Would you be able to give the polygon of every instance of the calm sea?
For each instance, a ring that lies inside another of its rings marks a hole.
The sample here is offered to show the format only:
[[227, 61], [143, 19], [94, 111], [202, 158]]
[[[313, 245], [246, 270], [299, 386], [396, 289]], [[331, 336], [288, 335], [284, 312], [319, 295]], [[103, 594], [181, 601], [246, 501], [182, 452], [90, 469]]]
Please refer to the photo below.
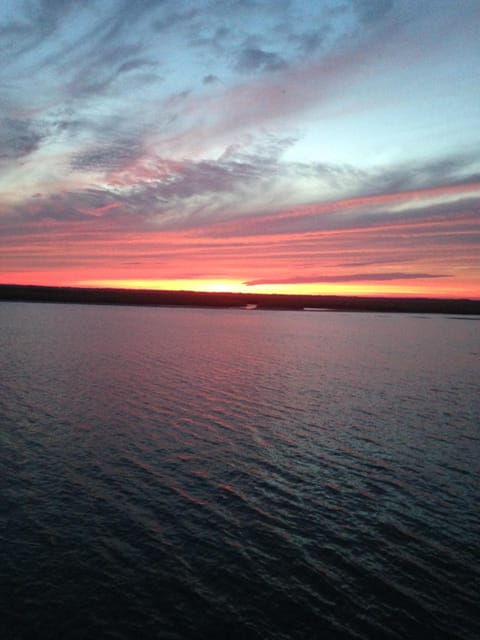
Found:
[[480, 635], [480, 325], [479, 319], [359, 313], [218, 310], [3, 303], [0, 307], [0, 452], [1, 508], [0, 547], [0, 635], [2, 639], [290, 639], [478, 639]]

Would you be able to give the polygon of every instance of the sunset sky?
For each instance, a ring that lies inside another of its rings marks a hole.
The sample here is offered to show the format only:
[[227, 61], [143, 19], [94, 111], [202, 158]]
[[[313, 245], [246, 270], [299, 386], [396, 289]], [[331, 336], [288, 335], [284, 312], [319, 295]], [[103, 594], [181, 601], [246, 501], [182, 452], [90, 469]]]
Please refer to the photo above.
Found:
[[163, 1], [159, 0], [1, 0], [0, 11], [0, 283], [306, 293], [480, 297], [480, 0]]

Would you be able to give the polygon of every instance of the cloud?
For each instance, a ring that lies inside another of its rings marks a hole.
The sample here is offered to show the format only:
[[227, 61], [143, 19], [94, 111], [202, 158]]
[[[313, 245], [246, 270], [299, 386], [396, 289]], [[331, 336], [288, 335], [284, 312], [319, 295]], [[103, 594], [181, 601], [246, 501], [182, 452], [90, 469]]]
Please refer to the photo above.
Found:
[[[140, 55], [147, 45], [139, 36], [137, 28], [151, 18], [163, 5], [156, 0], [144, 0], [134, 3], [124, 0], [119, 0], [112, 5], [105, 3], [98, 5], [90, 0], [86, 0], [80, 8], [75, 0], [33, 0], [23, 5], [18, 3], [17, 17], [14, 21], [6, 19], [0, 27], [0, 42], [4, 41], [4, 50], [10, 52], [4, 59], [3, 74], [9, 65], [21, 69], [20, 78], [28, 71], [32, 73], [47, 69], [56, 71], [58, 84], [70, 86], [73, 97], [104, 91], [120, 75], [154, 65], [155, 61]], [[26, 54], [35, 49], [35, 56]], [[75, 21], [71, 20], [75, 11]]]
[[[371, 62], [376, 60], [389, 33], [379, 32], [374, 39], [335, 41], [329, 17], [320, 28], [305, 29], [305, 21], [290, 25], [288, 3], [277, 3], [272, 7], [256, 3], [243, 7], [229, 4], [227, 9], [220, 3], [201, 9], [176, 9], [171, 3], [146, 0], [137, 3], [121, 0], [113, 4], [85, 2], [79, 10], [76, 2], [44, 1], [31, 2], [38, 24], [24, 11], [17, 20], [5, 24], [0, 34], [27, 33], [41, 45], [36, 56], [24, 56], [21, 81], [26, 83], [38, 69], [49, 69], [49, 81], [24, 109], [36, 109], [45, 120], [49, 109], [71, 108], [72, 114], [58, 122], [58, 127], [49, 131], [56, 141], [67, 131], [83, 144], [100, 134], [104, 140], [96, 149], [75, 149], [68, 163], [81, 172], [89, 165], [108, 166], [108, 146], [114, 150], [118, 138], [131, 136], [133, 127], [142, 140], [154, 140], [157, 147], [154, 152], [163, 157], [179, 149], [177, 158], [189, 154], [193, 146], [197, 158], [199, 145], [216, 147], [248, 130], [260, 130], [266, 126], [275, 130], [297, 126], [310, 108], [323, 117], [322, 109]], [[162, 55], [174, 43], [188, 60], [193, 55], [208, 66], [198, 69], [204, 93], [200, 98], [191, 87], [186, 91], [178, 81], [177, 71], [165, 69]], [[199, 29], [198, 37], [211, 37], [226, 48], [226, 57], [193, 51], [190, 37], [194, 27]], [[36, 124], [25, 124], [23, 148], [27, 154], [27, 132], [34, 150], [47, 139]], [[174, 26], [175, 43], [168, 41], [164, 48], [156, 48], [159, 30], [169, 29]], [[243, 74], [241, 83], [233, 84], [229, 62]], [[231, 15], [235, 28], [230, 42], [224, 20]], [[266, 20], [263, 30], [249, 22], [256, 14]], [[376, 16], [381, 13], [383, 4], [374, 1]], [[303, 58], [321, 48], [323, 56]], [[79, 14], [74, 26], [71, 20], [73, 7]], [[11, 90], [14, 111], [19, 94]], [[401, 188], [402, 175], [390, 177]], [[365, 7], [358, 2], [356, 12], [366, 11]], [[158, 90], [161, 83], [168, 87], [163, 93]], [[313, 170], [305, 166], [303, 172], [313, 174]], [[105, 132], [109, 120], [109, 141]], [[222, 19], [215, 21], [217, 10]], [[119, 149], [111, 157], [122, 155]], [[176, 77], [170, 86], [170, 76]]]
[[332, 29], [328, 26], [317, 29], [309, 29], [299, 34], [293, 33], [289, 36], [289, 40], [295, 45], [300, 52], [302, 56], [309, 56], [314, 54], [322, 48], [326, 42], [326, 40]]
[[[216, 223], [209, 228], [208, 233], [213, 237], [248, 237], [259, 236], [325, 234], [343, 232], [354, 232], [383, 229], [386, 233], [397, 234], [414, 232], [418, 235], [431, 233], [432, 229], [441, 229], [443, 234], [461, 229], [479, 234], [478, 215], [480, 211], [480, 194], [474, 194], [480, 191], [480, 185], [476, 184], [469, 198], [468, 187], [463, 193], [460, 189], [457, 194], [458, 200], [452, 200], [455, 196], [455, 192], [439, 189], [436, 194], [429, 191], [377, 196], [352, 198], [321, 203], [274, 209], [267, 213], [245, 217], [241, 216]], [[439, 202], [430, 203], [434, 194]], [[467, 237], [461, 241], [467, 242]]]
[[[58, 29], [62, 21], [67, 17], [71, 10], [77, 6], [76, 0], [40, 0], [23, 5], [25, 10], [21, 18], [14, 21], [7, 21], [0, 26], [0, 42], [2, 42], [2, 55], [4, 63], [28, 52], [38, 46]], [[20, 10], [22, 5], [18, 2]]]
[[193, 19], [199, 15], [199, 9], [190, 9], [185, 11], [169, 11], [161, 17], [154, 20], [152, 24], [152, 27], [155, 31], [162, 32], [168, 31], [179, 27], [177, 26], [189, 25]]
[[[453, 228], [460, 218], [471, 217], [472, 208], [478, 207], [480, 200], [480, 182], [465, 182], [468, 163], [453, 159], [426, 164], [423, 179], [419, 179], [420, 165], [411, 169], [413, 186], [406, 170], [402, 175], [401, 185], [414, 187], [393, 193], [383, 188], [392, 181], [375, 172], [371, 174], [353, 167], [322, 163], [291, 163], [282, 161], [282, 155], [296, 140], [290, 137], [266, 136], [254, 142], [230, 145], [216, 160], [174, 160], [143, 154], [142, 149], [127, 140], [110, 146], [88, 149], [75, 157], [73, 167], [80, 171], [105, 171], [112, 192], [123, 207], [121, 211], [145, 220], [150, 219], [166, 229], [202, 229], [215, 237], [250, 237], [375, 228], [384, 225], [391, 228], [437, 220], [443, 223], [450, 219]], [[351, 197], [307, 204], [294, 204], [299, 194], [290, 187], [300, 179], [310, 186], [310, 193], [328, 188], [339, 194], [351, 190]], [[283, 205], [274, 207], [271, 203], [280, 201]], [[458, 180], [458, 172], [463, 173], [463, 180]], [[439, 186], [439, 177], [447, 180]]]
[[419, 189], [425, 189], [448, 185], [458, 185], [472, 183], [478, 181], [478, 165], [480, 158], [479, 153], [459, 153], [420, 162], [412, 161], [403, 164], [384, 167], [380, 169], [372, 169], [369, 176], [364, 173], [364, 189], [371, 194], [378, 194], [397, 193]]
[[422, 279], [441, 278], [452, 277], [448, 274], [415, 273], [405, 272], [376, 272], [374, 273], [368, 273], [342, 274], [330, 276], [320, 275], [304, 276], [277, 278], [267, 278], [247, 281], [243, 283], [247, 286], [285, 284], [307, 284], [338, 283], [361, 282], [374, 282], [403, 280]]
[[[203, 224], [216, 217], [216, 207], [225, 204], [225, 198], [229, 197], [229, 203], [235, 207], [235, 200], [245, 188], [267, 179], [272, 173], [274, 169], [251, 162], [235, 160], [213, 162], [205, 160], [197, 161], [188, 160], [180, 161], [173, 161], [158, 159], [154, 162], [151, 158], [148, 162], [148, 172], [152, 177], [142, 181], [137, 180], [133, 187], [128, 186], [129, 179], [125, 179], [125, 185], [121, 192], [123, 200], [140, 213], [145, 212], [151, 218], [175, 210], [175, 218], [169, 220], [169, 224], [179, 228], [185, 226], [185, 215], [189, 213], [190, 225], [200, 224], [201, 219]], [[157, 221], [163, 221], [161, 216]]]
[[142, 68], [154, 66], [154, 63], [146, 59], [133, 59], [127, 60], [118, 66], [117, 71], [117, 75], [130, 72], [135, 71]]
[[246, 186], [253, 183], [260, 184], [269, 179], [286, 175], [290, 169], [290, 164], [281, 165], [280, 159], [285, 150], [294, 143], [295, 139], [288, 136], [263, 135], [257, 140], [234, 144], [227, 147], [217, 159], [189, 159], [175, 160], [151, 155], [138, 158], [139, 162], [126, 170], [113, 173], [110, 177], [112, 184], [128, 188], [133, 183], [138, 191], [143, 189], [163, 199], [186, 199], [207, 193], [215, 194], [228, 193], [236, 195]]
[[70, 165], [73, 170], [91, 172], [120, 170], [140, 156], [142, 152], [141, 148], [138, 142], [134, 140], [128, 140], [122, 141], [120, 140], [111, 144], [94, 146], [73, 155]]
[[[153, 219], [164, 227], [180, 229], [201, 227], [249, 208], [259, 192], [263, 194], [269, 191], [277, 180], [288, 179], [289, 172], [296, 172], [295, 166], [281, 165], [281, 155], [295, 140], [289, 137], [265, 136], [255, 142], [232, 145], [216, 160], [175, 160], [149, 155], [136, 139], [120, 138], [109, 144], [108, 139], [113, 135], [107, 131], [106, 142], [85, 148], [72, 156], [70, 162], [72, 171], [79, 174], [100, 172], [104, 174], [104, 188], [68, 190], [34, 199], [26, 199], [17, 205], [15, 211], [17, 216], [36, 219], [76, 220], [88, 216], [115, 216], [123, 219], [134, 218], [139, 222]], [[109, 206], [113, 203], [117, 205], [114, 209]]]
[[215, 75], [213, 74], [209, 74], [203, 77], [203, 83], [206, 84], [213, 84], [217, 82], [219, 82], [219, 78]]
[[255, 48], [247, 47], [240, 52], [235, 66], [237, 70], [243, 73], [260, 72], [266, 72], [277, 71], [286, 67], [287, 66], [285, 60], [276, 53], [265, 51], [259, 48]]
[[352, 0], [352, 6], [355, 13], [363, 23], [367, 24], [376, 22], [382, 20], [392, 9], [394, 5], [394, 0]]
[[36, 151], [45, 135], [39, 132], [36, 124], [32, 121], [9, 117], [0, 119], [0, 163], [18, 160]]
[[125, 76], [128, 76], [128, 84], [134, 85], [138, 77], [135, 73], [142, 69], [155, 67], [154, 62], [137, 56], [142, 52], [141, 46], [136, 44], [105, 47], [97, 54], [86, 59], [83, 65], [79, 65], [68, 86], [70, 95], [75, 98], [84, 98], [92, 95], [98, 98], [99, 94], [107, 92], [120, 77], [125, 84]]
[[94, 218], [99, 218], [107, 216], [117, 209], [121, 208], [123, 204], [121, 197], [114, 192], [107, 189], [86, 188], [78, 191], [65, 191], [60, 193], [46, 194], [36, 194], [30, 198], [25, 199], [3, 212], [5, 218], [31, 222], [52, 221], [68, 223], [82, 221], [90, 221]]

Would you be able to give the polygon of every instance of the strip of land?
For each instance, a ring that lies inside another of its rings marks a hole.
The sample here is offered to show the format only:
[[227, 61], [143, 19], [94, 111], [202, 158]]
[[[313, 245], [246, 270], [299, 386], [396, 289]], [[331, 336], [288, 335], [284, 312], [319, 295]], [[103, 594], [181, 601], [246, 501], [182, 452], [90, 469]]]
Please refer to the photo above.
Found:
[[364, 297], [348, 296], [267, 294], [249, 293], [222, 293], [179, 291], [137, 290], [98, 288], [57, 287], [24, 285], [0, 285], [0, 300], [9, 301], [123, 305], [152, 306], [187, 306], [217, 308], [242, 308], [293, 310], [311, 310], [364, 311], [467, 315], [480, 315], [480, 300], [460, 299]]

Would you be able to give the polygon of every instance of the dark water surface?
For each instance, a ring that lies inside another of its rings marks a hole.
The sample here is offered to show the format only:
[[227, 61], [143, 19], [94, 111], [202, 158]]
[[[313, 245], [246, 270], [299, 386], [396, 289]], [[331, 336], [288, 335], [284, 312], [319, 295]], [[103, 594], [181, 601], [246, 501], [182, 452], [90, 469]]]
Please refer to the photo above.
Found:
[[480, 639], [480, 322], [452, 318], [364, 314], [77, 306], [4, 302], [0, 307], [1, 421], [0, 635], [2, 639], [258, 638], [419, 639]]

